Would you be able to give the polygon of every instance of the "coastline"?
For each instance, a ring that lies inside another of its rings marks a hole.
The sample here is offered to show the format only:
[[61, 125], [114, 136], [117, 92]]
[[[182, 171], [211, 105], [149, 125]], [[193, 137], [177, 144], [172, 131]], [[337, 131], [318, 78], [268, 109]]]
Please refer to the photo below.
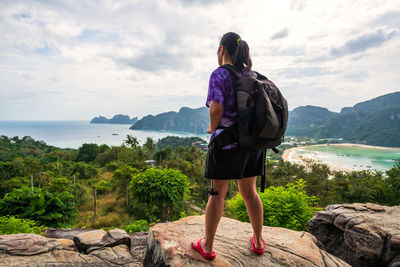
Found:
[[[335, 143], [331, 144], [324, 144], [308, 145], [307, 147], [314, 146], [325, 146], [329, 145], [334, 146], [340, 146], [355, 147], [370, 148], [374, 149], [391, 150], [399, 150], [400, 148], [400, 147], [390, 147], [376, 146], [360, 144], [348, 143]], [[299, 147], [297, 147], [295, 148], [300, 148], [300, 145]], [[301, 146], [301, 147], [305, 147], [307, 146]]]
[[349, 147], [368, 148], [372, 149], [393, 150], [399, 150], [400, 148], [375, 146], [361, 144], [345, 143], [338, 144], [322, 144], [312, 145], [293, 147], [289, 149], [285, 150], [282, 156], [283, 160], [293, 163], [305, 165], [307, 160], [311, 160], [328, 165], [331, 171], [339, 171], [350, 172], [358, 170], [338, 166], [319, 160], [316, 152], [308, 152], [304, 155], [300, 155], [299, 152], [300, 151], [307, 147], [318, 146], [338, 146]]

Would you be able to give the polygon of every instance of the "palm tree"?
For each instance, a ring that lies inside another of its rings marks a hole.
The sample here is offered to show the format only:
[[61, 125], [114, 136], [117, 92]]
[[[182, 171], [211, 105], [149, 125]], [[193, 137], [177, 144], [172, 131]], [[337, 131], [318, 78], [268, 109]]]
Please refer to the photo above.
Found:
[[153, 138], [149, 137], [147, 137], [145, 144], [143, 146], [147, 152], [148, 154], [149, 159], [153, 159], [153, 155], [155, 148], [155, 142]]
[[123, 146], [128, 145], [132, 147], [132, 148], [136, 148], [139, 144], [139, 143], [136, 137], [135, 137], [131, 135], [127, 135], [127, 136], [123, 143]]

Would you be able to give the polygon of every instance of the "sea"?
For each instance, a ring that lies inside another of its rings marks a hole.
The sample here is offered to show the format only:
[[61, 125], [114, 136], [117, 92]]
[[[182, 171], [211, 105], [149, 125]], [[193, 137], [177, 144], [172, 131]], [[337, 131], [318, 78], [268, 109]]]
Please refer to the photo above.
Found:
[[298, 155], [304, 156], [307, 158], [313, 159], [337, 168], [342, 169], [358, 171], [361, 170], [372, 170], [385, 171], [391, 169], [395, 164], [396, 160], [400, 160], [400, 148], [393, 148], [369, 146], [347, 145], [339, 145], [331, 144], [329, 145], [320, 145], [300, 147], [294, 151]]
[[[87, 121], [80, 120], [62, 121], [22, 121], [0, 120], [0, 135], [5, 135], [9, 137], [19, 136], [21, 138], [25, 136], [29, 136], [36, 140], [41, 140], [50, 145], [62, 148], [79, 148], [82, 144], [87, 143], [106, 144], [110, 146], [118, 146], [122, 145], [127, 135], [131, 135], [137, 138], [140, 145], [143, 145], [148, 137], [152, 138], [156, 141], [167, 136], [190, 137], [196, 136], [208, 141], [211, 135], [207, 134], [196, 134], [184, 132], [168, 131], [140, 130], [131, 130], [129, 124], [94, 124]], [[296, 149], [294, 154], [305, 156], [322, 162], [331, 166], [351, 170], [363, 170], [367, 169], [374, 170], [385, 171], [394, 166], [396, 160], [400, 158], [400, 148], [367, 147], [335, 145], [330, 145], [308, 146]]]
[[189, 137], [197, 136], [207, 141], [211, 138], [209, 134], [196, 134], [184, 132], [168, 131], [134, 130], [129, 129], [130, 124], [96, 124], [81, 120], [61, 121], [26, 121], [0, 120], [0, 135], [4, 135], [10, 137], [18, 136], [21, 138], [25, 136], [29, 136], [36, 140], [41, 140], [50, 145], [62, 148], [79, 148], [82, 144], [87, 143], [106, 144], [110, 146], [121, 146], [127, 135], [131, 135], [137, 138], [140, 145], [143, 145], [148, 137], [152, 138], [156, 141], [168, 136]]

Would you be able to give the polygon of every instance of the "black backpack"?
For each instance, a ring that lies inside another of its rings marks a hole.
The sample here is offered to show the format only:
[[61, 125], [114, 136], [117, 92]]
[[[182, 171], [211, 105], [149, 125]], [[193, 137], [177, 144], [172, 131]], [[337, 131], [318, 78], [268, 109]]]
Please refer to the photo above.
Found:
[[[276, 153], [280, 152], [275, 148], [283, 142], [288, 120], [288, 109], [287, 102], [275, 84], [262, 74], [256, 72], [258, 78], [254, 78], [249, 75], [244, 75], [237, 71], [234, 66], [225, 63], [222, 67], [230, 71], [236, 80], [234, 86], [236, 91], [237, 109], [237, 114], [236, 123], [229, 127], [217, 127], [226, 129], [214, 138], [216, 146], [220, 148], [232, 143], [238, 142], [239, 146], [254, 149], [264, 149], [264, 160], [267, 149], [271, 149]], [[265, 184], [265, 168], [261, 180], [261, 192], [264, 192]]]

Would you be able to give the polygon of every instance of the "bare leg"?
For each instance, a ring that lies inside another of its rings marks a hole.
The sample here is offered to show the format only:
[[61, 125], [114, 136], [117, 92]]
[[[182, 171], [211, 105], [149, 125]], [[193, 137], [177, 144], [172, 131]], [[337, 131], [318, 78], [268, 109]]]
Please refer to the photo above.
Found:
[[257, 177], [255, 176], [246, 178], [238, 179], [238, 185], [239, 191], [243, 198], [245, 203], [248, 214], [253, 230], [253, 238], [254, 246], [258, 249], [263, 249], [262, 234], [262, 229], [264, 216], [263, 213], [263, 208], [261, 200], [257, 192], [256, 187], [256, 181]]
[[213, 244], [216, 231], [220, 220], [224, 210], [224, 199], [227, 191], [229, 180], [213, 180], [213, 185], [214, 191], [218, 191], [218, 195], [210, 195], [208, 201], [206, 208], [205, 219], [205, 233], [206, 235], [205, 240], [202, 241], [201, 245], [206, 253], [212, 253], [213, 249]]

